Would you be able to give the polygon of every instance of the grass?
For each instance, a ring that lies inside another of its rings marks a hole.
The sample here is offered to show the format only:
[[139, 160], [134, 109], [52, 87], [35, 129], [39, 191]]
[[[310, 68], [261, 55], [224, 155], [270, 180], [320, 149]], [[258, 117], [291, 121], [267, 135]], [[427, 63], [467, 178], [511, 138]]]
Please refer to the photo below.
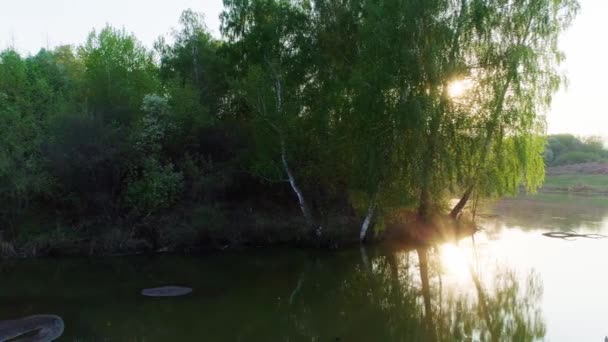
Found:
[[554, 193], [544, 193], [540, 192], [532, 195], [522, 195], [511, 198], [507, 198], [507, 200], [524, 200], [533, 201], [541, 203], [552, 203], [557, 205], [562, 204], [570, 206], [586, 207], [590, 206], [599, 207], [608, 207], [608, 197], [604, 196], [579, 194], [573, 193], [574, 194]]
[[560, 175], [550, 175], [546, 176], [544, 185], [542, 190], [551, 191], [586, 192], [597, 193], [608, 193], [608, 175], [573, 174], [562, 174]]

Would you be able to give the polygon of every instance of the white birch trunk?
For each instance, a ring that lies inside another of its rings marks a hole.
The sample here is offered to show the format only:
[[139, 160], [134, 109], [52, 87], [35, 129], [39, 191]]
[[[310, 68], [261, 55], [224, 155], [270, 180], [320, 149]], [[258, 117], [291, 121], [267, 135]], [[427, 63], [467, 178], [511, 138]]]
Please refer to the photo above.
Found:
[[307, 223], [310, 227], [314, 226], [312, 215], [309, 209], [302, 192], [298, 186], [296, 182], [295, 178], [289, 166], [287, 161], [285, 145], [283, 140], [281, 140], [281, 155], [282, 163], [285, 173], [287, 174], [288, 180], [292, 189], [296, 195], [298, 199], [299, 205], [303, 215], [305, 218]]
[[[285, 138], [282, 131], [276, 127], [275, 128], [280, 137], [281, 153], [281, 159], [283, 168], [288, 178], [291, 187], [297, 197], [300, 208], [308, 226], [315, 229], [317, 236], [321, 236], [322, 226], [315, 227], [314, 220], [303, 194], [296, 181], [292, 171], [288, 163], [285, 142]], [[273, 74], [275, 81], [276, 108], [277, 114], [282, 115], [283, 113], [282, 85], [278, 74], [274, 69], [269, 61], [267, 61], [272, 74]]]
[[372, 199], [368, 208], [366, 216], [361, 226], [360, 233], [360, 242], [363, 242], [365, 238], [375, 211], [376, 205], [376, 196], [374, 195]]
[[301, 288], [303, 281], [304, 272], [302, 272], [299, 277], [297, 285], [293, 292], [291, 293], [289, 301], [289, 304], [292, 305], [296, 295], [297, 295]]
[[368, 255], [364, 246], [362, 245], [360, 245], [360, 252], [361, 258], [365, 271], [370, 273], [372, 272], [372, 268]]

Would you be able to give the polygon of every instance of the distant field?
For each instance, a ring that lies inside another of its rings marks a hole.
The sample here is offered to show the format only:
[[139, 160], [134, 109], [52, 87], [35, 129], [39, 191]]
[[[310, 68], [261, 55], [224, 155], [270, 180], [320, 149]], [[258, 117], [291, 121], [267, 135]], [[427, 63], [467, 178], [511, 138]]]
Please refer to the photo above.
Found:
[[577, 174], [592, 175], [608, 175], [608, 163], [598, 162], [589, 162], [587, 163], [571, 164], [567, 165], [555, 166], [547, 167], [547, 175]]
[[561, 174], [557, 175], [547, 175], [542, 190], [547, 191], [558, 191], [581, 192], [595, 192], [608, 193], [608, 175], [598, 174]]

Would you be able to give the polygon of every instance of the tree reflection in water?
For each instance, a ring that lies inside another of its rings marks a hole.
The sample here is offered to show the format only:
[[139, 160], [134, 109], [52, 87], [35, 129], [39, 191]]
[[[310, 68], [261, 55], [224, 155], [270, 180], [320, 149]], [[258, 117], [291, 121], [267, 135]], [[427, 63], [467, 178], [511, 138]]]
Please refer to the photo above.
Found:
[[[361, 250], [361, 261], [349, 266], [342, 263], [317, 263], [306, 271], [305, 281], [299, 285], [298, 293], [293, 297], [288, 309], [288, 320], [293, 329], [287, 334], [293, 336], [294, 331], [301, 337], [312, 340], [326, 338], [333, 332], [336, 340], [437, 341], [535, 341], [545, 337], [545, 324], [541, 312], [542, 282], [533, 270], [522, 276], [505, 266], [497, 265], [490, 270], [481, 269], [472, 262], [467, 264], [468, 282], [454, 282], [446, 278], [439, 247], [427, 247], [406, 251], [389, 249], [369, 251]], [[327, 277], [328, 273], [334, 275], [330, 282]], [[318, 306], [319, 301], [326, 304], [324, 308]], [[344, 262], [354, 260], [344, 257]]]
[[433, 274], [438, 280], [439, 286], [425, 288], [424, 284], [430, 282], [429, 272], [422, 271], [438, 264], [427, 261], [437, 254], [428, 249], [416, 249], [420, 264], [422, 291], [425, 303], [434, 301], [434, 309], [427, 320], [432, 321], [433, 333], [437, 340], [444, 341], [478, 340], [485, 341], [533, 341], [544, 338], [545, 332], [545, 325], [540, 308], [543, 287], [540, 278], [535, 272], [531, 271], [524, 277], [520, 277], [516, 272], [504, 266], [496, 265], [494, 269], [490, 271], [491, 275], [483, 282], [478, 268], [473, 263], [469, 263], [469, 272], [471, 283], [469, 287], [444, 290], [441, 285], [442, 272], [437, 270]]
[[[488, 257], [478, 261], [460, 252], [458, 248], [444, 245], [427, 248], [390, 248], [360, 249], [325, 252], [298, 250], [227, 254], [202, 258], [171, 257], [114, 259], [89, 262], [85, 260], [36, 260], [5, 268], [0, 275], [0, 305], [8, 310], [0, 310], [0, 320], [26, 316], [40, 312], [53, 312], [63, 317], [66, 324], [65, 340], [137, 340], [156, 341], [181, 340], [238, 341], [530, 341], [544, 337], [545, 325], [540, 311], [542, 284], [533, 271], [523, 275], [501, 265], [490, 264]], [[158, 286], [168, 281], [191, 286], [195, 292], [186, 298], [159, 300], [141, 297], [140, 290], [145, 287]], [[50, 279], [46, 283], [36, 282], [37, 278]]]

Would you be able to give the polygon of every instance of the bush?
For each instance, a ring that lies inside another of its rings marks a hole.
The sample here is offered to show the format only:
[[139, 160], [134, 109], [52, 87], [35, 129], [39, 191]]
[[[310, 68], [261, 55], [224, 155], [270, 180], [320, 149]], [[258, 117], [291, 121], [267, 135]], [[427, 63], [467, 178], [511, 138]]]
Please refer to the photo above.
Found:
[[602, 158], [598, 154], [589, 152], [574, 151], [572, 152], [568, 152], [561, 155], [556, 158], [553, 165], [561, 165], [582, 163], [598, 161]]
[[189, 251], [201, 245], [209, 245], [218, 248], [228, 243], [228, 240], [236, 239], [235, 235], [225, 229], [227, 220], [224, 211], [218, 207], [203, 205], [183, 208], [181, 211], [174, 212], [175, 215], [168, 215], [156, 218], [154, 222], [158, 236], [158, 246], [171, 251]]
[[588, 162], [602, 161], [608, 157], [608, 151], [604, 147], [604, 143], [601, 137], [594, 136], [581, 138], [568, 134], [550, 135], [547, 140], [547, 144], [543, 156], [545, 162], [549, 165], [563, 165]]
[[555, 155], [553, 151], [550, 147], [547, 146], [543, 154], [543, 160], [544, 160], [546, 164], [550, 164], [554, 161], [555, 157]]
[[155, 159], [149, 158], [144, 162], [144, 166], [140, 176], [135, 171], [130, 177], [126, 192], [126, 202], [129, 207], [140, 214], [150, 214], [161, 209], [167, 208], [174, 204], [182, 190], [183, 184], [183, 177], [181, 172], [174, 171], [172, 163], [164, 166]]
[[124, 178], [127, 173], [130, 158], [126, 136], [122, 130], [112, 125], [105, 124], [100, 120], [87, 115], [69, 115], [55, 118], [51, 125], [51, 131], [42, 148], [45, 159], [45, 164], [49, 172], [57, 181], [60, 190], [56, 197], [56, 201], [69, 206], [82, 214], [95, 215], [110, 209], [115, 209], [123, 183]]

